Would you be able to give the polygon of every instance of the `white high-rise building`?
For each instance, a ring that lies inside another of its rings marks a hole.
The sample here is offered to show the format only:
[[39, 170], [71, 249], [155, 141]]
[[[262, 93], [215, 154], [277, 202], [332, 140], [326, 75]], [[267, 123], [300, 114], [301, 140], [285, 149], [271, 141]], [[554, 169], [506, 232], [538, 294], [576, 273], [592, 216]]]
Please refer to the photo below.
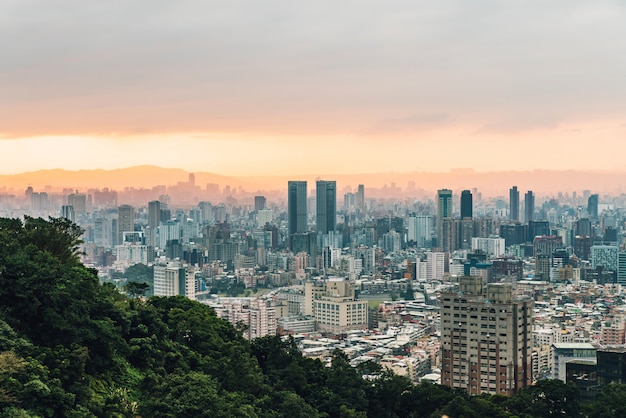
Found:
[[165, 222], [161, 222], [158, 228], [159, 248], [163, 249], [166, 248], [167, 242], [173, 240], [177, 240], [181, 243], [181, 226], [179, 222], [175, 220], [170, 220]]
[[426, 269], [427, 271], [426, 275], [428, 280], [436, 280], [438, 281], [443, 279], [446, 268], [446, 263], [448, 259], [447, 253], [439, 252], [426, 252], [427, 260], [427, 265]]
[[499, 257], [504, 255], [506, 251], [505, 242], [505, 238], [495, 237], [490, 237], [486, 238], [482, 237], [472, 237], [472, 251], [479, 250], [493, 257]]
[[431, 216], [425, 215], [415, 215], [408, 218], [408, 240], [416, 242], [418, 247], [429, 247], [432, 237], [432, 231], [431, 227], [432, 221]]
[[173, 261], [167, 262], [163, 259], [154, 264], [153, 275], [154, 296], [184, 296], [191, 299], [195, 299], [196, 275], [196, 271], [193, 267], [185, 265], [178, 261]]
[[273, 211], [270, 209], [262, 209], [258, 211], [257, 210], [256, 218], [258, 227], [262, 227], [266, 225], [267, 223], [271, 223], [273, 219]]

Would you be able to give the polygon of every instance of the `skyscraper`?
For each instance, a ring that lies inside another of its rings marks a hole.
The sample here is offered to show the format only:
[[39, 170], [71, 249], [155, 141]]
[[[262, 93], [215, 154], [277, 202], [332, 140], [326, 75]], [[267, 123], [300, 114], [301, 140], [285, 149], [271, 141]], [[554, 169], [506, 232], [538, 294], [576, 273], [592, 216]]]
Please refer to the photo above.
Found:
[[470, 190], [463, 190], [461, 194], [460, 205], [461, 203], [461, 219], [471, 219], [473, 216], [473, 201], [472, 194]]
[[534, 221], [535, 199], [534, 194], [533, 192], [529, 190], [525, 195], [525, 217], [524, 222], [528, 224], [529, 223], [533, 221]]
[[[437, 230], [437, 245], [441, 248], [444, 244], [444, 220], [448, 220], [452, 218], [452, 191], [448, 189], [442, 189], [438, 190], [437, 199], [437, 218], [436, 222]], [[447, 236], [450, 234], [445, 234]]]
[[157, 237], [158, 233], [158, 228], [161, 221], [161, 202], [157, 200], [148, 202], [148, 233], [146, 237], [147, 239], [147, 245], [155, 247], [158, 245]]
[[441, 294], [441, 319], [442, 363], [441, 384], [454, 388], [464, 389], [471, 394], [489, 393], [511, 395], [523, 388], [530, 386], [532, 382], [532, 319], [533, 301], [529, 296], [515, 297], [510, 283], [490, 283], [484, 290], [482, 277], [464, 276], [459, 278], [459, 283], [456, 288]]
[[130, 232], [134, 231], [134, 208], [129, 205], [123, 205], [118, 208], [117, 237], [117, 244], [122, 244], [123, 240], [123, 232]]
[[254, 200], [255, 204], [255, 211], [257, 212], [266, 208], [266, 200], [265, 196], [255, 196]]
[[452, 191], [448, 189], [442, 189], [438, 191], [438, 198], [437, 200], [438, 204], [437, 208], [437, 213], [438, 219], [452, 218]]
[[289, 235], [301, 232], [307, 232], [307, 181], [288, 181], [288, 229]]
[[318, 234], [326, 234], [331, 231], [335, 231], [336, 221], [336, 181], [328, 181], [318, 180], [316, 183], [316, 222]]
[[509, 218], [514, 221], [519, 221], [519, 192], [517, 186], [513, 186], [510, 190], [510, 201]]
[[61, 216], [71, 221], [71, 222], [75, 222], [75, 214], [74, 207], [70, 205], [63, 205], [61, 209]]
[[598, 218], [599, 194], [593, 194], [589, 196], [588, 201], [587, 210], [589, 217], [593, 220], [597, 220]]
[[359, 184], [358, 186], [356, 198], [356, 204], [357, 208], [361, 209], [362, 211], [365, 207], [364, 184]]

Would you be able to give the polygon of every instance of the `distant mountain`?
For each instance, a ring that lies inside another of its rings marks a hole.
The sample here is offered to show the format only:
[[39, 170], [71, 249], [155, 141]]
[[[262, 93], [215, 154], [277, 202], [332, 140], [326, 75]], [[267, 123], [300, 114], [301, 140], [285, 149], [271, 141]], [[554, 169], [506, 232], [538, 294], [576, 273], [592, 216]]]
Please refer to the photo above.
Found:
[[[179, 182], [188, 182], [190, 172], [176, 168], [164, 168], [155, 166], [145, 165], [120, 169], [106, 170], [100, 169], [71, 171], [60, 169], [46, 170], [10, 175], [0, 175], [0, 184], [8, 189], [23, 190], [30, 186], [38, 190], [43, 190], [48, 185], [53, 191], [65, 188], [79, 189], [83, 191], [89, 188], [108, 188], [118, 190], [122, 190], [127, 187], [142, 188], [151, 188], [158, 185], [173, 185]], [[222, 185], [228, 184], [232, 187], [240, 187], [242, 184], [240, 180], [225, 176], [205, 172], [195, 174], [195, 183], [204, 188], [207, 183], [214, 183]]]
[[[381, 196], [401, 193], [410, 196], [433, 195], [437, 189], [448, 188], [456, 191], [475, 188], [485, 196], [499, 196], [508, 197], [508, 189], [515, 184], [522, 194], [529, 189], [541, 195], [555, 195], [559, 192], [568, 193], [574, 191], [581, 192], [587, 189], [595, 193], [616, 195], [626, 191], [626, 173], [611, 171], [565, 170], [540, 170], [524, 171], [480, 172], [469, 169], [457, 169], [446, 172], [435, 173], [425, 172], [363, 173], [347, 174], [320, 174], [285, 176], [267, 176], [263, 175], [235, 177], [206, 172], [194, 172], [196, 184], [202, 188], [209, 184], [218, 184], [222, 191], [227, 185], [232, 189], [240, 189], [249, 193], [264, 192], [282, 193], [289, 180], [309, 180], [309, 189], [315, 189], [315, 179], [336, 180], [338, 185], [338, 199], [345, 191], [356, 190], [357, 184], [365, 184], [366, 188], [385, 190]], [[121, 169], [109, 170], [100, 169], [72, 171], [59, 169], [38, 171], [11, 175], [0, 175], [0, 187], [18, 194], [29, 186], [40, 192], [48, 186], [51, 191], [58, 191], [67, 188], [85, 191], [90, 188], [108, 188], [122, 190], [128, 187], [141, 188], [151, 188], [158, 185], [168, 186], [189, 181], [190, 172], [183, 169], [145, 165]]]

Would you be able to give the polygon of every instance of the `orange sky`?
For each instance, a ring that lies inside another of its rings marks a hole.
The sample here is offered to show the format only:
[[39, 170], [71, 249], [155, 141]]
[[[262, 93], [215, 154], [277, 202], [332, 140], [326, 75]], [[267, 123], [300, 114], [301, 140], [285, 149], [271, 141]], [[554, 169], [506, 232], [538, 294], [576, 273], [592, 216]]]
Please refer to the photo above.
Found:
[[549, 169], [626, 169], [626, 24], [626, 3], [606, 0], [595, 2], [560, 0], [548, 3], [523, 0], [478, 3], [461, 0], [410, 2], [402, 0], [289, 3], [276, 0], [260, 2], [167, 2], [163, 1], [99, 2], [22, 0], [8, 4], [0, 15], [0, 136], [0, 173], [16, 173], [48, 168], [116, 168], [147, 164], [232, 175], [291, 175], [325, 173], [439, 171], [468, 166], [478, 171]]

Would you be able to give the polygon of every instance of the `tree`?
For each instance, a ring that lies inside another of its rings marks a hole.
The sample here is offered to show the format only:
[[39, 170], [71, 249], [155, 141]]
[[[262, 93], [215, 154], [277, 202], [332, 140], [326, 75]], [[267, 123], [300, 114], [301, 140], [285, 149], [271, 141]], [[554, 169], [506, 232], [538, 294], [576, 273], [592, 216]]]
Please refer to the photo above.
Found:
[[134, 298], [134, 297], [145, 296], [146, 292], [149, 290], [150, 286], [146, 283], [141, 283], [132, 281], [125, 284], [124, 289], [128, 295]]

